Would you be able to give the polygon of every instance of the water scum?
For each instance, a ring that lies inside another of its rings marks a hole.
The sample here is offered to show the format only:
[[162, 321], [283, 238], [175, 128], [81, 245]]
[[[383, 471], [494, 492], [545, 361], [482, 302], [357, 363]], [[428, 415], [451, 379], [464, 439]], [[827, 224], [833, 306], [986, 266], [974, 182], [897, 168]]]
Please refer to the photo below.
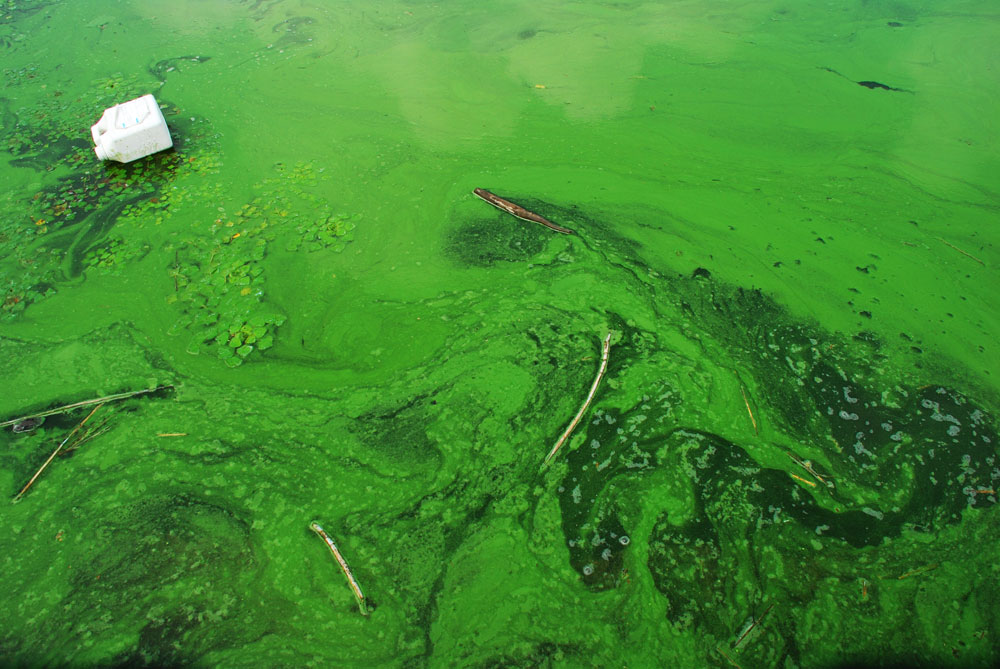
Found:
[[[172, 391], [122, 399], [106, 429], [79, 449], [45, 460], [83, 424], [91, 405], [49, 417], [33, 431], [4, 431], [0, 440], [0, 476], [12, 499], [44, 462], [45, 474], [0, 516], [5, 596], [0, 615], [0, 657], [11, 664], [134, 665], [549, 666], [830, 666], [853, 661], [986, 665], [997, 660], [997, 432], [992, 390], [975, 387], [958, 369], [908, 366], [875, 333], [840, 334], [791, 314], [763, 292], [716, 279], [708, 269], [678, 275], [660, 250], [620, 235], [621, 211], [561, 205], [537, 193], [503, 189], [521, 205], [578, 233], [564, 237], [481, 206], [465, 189], [443, 208], [437, 260], [448, 278], [434, 296], [383, 298], [375, 276], [336, 289], [303, 281], [310, 273], [350, 273], [352, 249], [378, 245], [360, 216], [331, 206], [323, 165], [277, 165], [242, 198], [226, 183], [211, 122], [185, 114], [176, 151], [133, 166], [82, 167], [68, 109], [17, 107], [17, 134], [4, 125], [4, 143], [23, 169], [36, 169], [41, 187], [9, 194], [0, 215], [0, 270], [6, 291], [0, 374], [12, 390], [2, 402], [4, 418], [40, 414], [57, 405], [172, 384]], [[312, 21], [273, 21], [282, 49], [303, 48]], [[158, 61], [149, 74], [162, 81], [208, 64], [187, 56]], [[80, 106], [90, 109], [138, 90], [115, 78], [113, 90]], [[308, 529], [317, 516], [331, 532], [314, 525], [347, 577], [346, 584]]]

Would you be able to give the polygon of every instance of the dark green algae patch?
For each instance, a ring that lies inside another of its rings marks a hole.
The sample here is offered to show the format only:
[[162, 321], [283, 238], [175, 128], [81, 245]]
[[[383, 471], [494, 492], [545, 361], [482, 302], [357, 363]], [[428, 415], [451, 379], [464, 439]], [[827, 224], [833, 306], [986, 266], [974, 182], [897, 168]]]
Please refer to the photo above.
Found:
[[[178, 125], [178, 149], [137, 165], [94, 167], [68, 129], [81, 120], [44, 108], [15, 111], [17, 133], [3, 135], [12, 161], [39, 173], [40, 189], [14, 194], [0, 214], [0, 268], [5, 288], [0, 374], [14, 390], [0, 403], [6, 418], [112, 392], [171, 384], [172, 390], [101, 408], [106, 433], [55, 461], [24, 499], [0, 514], [5, 597], [0, 612], [0, 660], [9, 665], [137, 666], [324, 665], [361, 666], [840, 666], [856, 662], [934, 666], [989, 666], [997, 662], [997, 437], [995, 392], [966, 385], [960, 370], [903, 365], [876, 334], [846, 335], [792, 316], [765, 293], [715, 280], [710, 269], [679, 276], [656, 252], [617, 232], [610, 215], [546, 202], [532, 193], [510, 192], [511, 199], [579, 232], [569, 239], [500, 214], [467, 194], [448, 210], [439, 259], [468, 283], [385, 311], [441, 324], [422, 359], [351, 382], [349, 356], [299, 333], [319, 332], [274, 289], [288, 260], [343, 272], [345, 251], [366, 243], [364, 219], [329, 204], [322, 165], [277, 165], [247, 193], [229, 194], [210, 121], [198, 119]], [[47, 336], [32, 320], [84, 297], [99, 305], [116, 283], [153, 283], [158, 300], [146, 313], [115, 309], [112, 321], [73, 336]], [[79, 408], [26, 433], [0, 435], [0, 480], [11, 498], [88, 412]], [[596, 372], [600, 340], [609, 329], [615, 333], [607, 375], [586, 418], [550, 468], [539, 470], [543, 457], [581, 402]], [[307, 526], [315, 518], [334, 535], [371, 602], [371, 618], [362, 618], [335, 563]], [[306, 373], [334, 378], [323, 391], [276, 380]], [[139, 90], [116, 76], [94, 106]], [[391, 323], [380, 335], [394, 346], [408, 344]]]

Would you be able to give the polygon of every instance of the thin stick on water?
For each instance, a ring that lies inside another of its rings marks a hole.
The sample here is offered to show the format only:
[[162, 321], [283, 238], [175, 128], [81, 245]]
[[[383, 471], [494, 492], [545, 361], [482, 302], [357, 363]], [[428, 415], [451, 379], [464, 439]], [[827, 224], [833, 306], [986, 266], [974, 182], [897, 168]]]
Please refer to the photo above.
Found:
[[89, 413], [59, 445], [34, 475], [15, 497], [12, 501], [17, 502], [27, 491], [52, 461], [60, 452], [65, 444], [72, 438], [103, 404], [99, 404]]
[[733, 645], [732, 648], [737, 648], [750, 633], [754, 629], [755, 629], [773, 607], [773, 603], [772, 602], [758, 618], [752, 618], [751, 624], [746, 628]]
[[543, 463], [543, 467], [549, 464], [558, 451], [568, 439], [584, 415], [593, 399], [600, 383], [607, 370], [610, 346], [611, 333], [609, 332], [603, 341], [602, 354], [602, 358], [597, 375], [585, 400], [575, 416], [546, 457]]
[[938, 240], [953, 249], [975, 261], [982, 265], [986, 265], [982, 260], [963, 250], [951, 243], [942, 238], [938, 237]]
[[171, 388], [173, 388], [173, 385], [163, 385], [153, 388], [115, 394], [90, 400], [86, 400], [62, 406], [49, 410], [28, 415], [8, 420], [0, 423], [0, 427], [4, 427], [10, 425], [29, 419], [49, 416], [67, 412], [77, 408], [98, 404], [116, 401]]
[[786, 452], [789, 457], [819, 481], [829, 488], [833, 488], [835, 487], [834, 483], [823, 476], [816, 472], [810, 460], [802, 460], [790, 452]]
[[60, 455], [65, 455], [77, 449], [84, 444], [106, 433], [111, 429], [108, 425], [108, 420], [106, 417], [100, 424], [90, 426], [70, 444], [61, 451]]
[[358, 603], [359, 609], [362, 615], [368, 616], [369, 614], [365, 596], [362, 591], [349, 566], [332, 539], [316, 521], [312, 521], [309, 527], [322, 538], [339, 564], [348, 581], [350, 587]]
[[741, 383], [740, 390], [755, 433], [755, 435], [758, 434], [758, 427], [757, 422], [753, 414], [744, 388]]
[[730, 664], [738, 669], [742, 669], [739, 664], [734, 661], [730, 656], [724, 652], [720, 646], [715, 649], [726, 658], [730, 663]]

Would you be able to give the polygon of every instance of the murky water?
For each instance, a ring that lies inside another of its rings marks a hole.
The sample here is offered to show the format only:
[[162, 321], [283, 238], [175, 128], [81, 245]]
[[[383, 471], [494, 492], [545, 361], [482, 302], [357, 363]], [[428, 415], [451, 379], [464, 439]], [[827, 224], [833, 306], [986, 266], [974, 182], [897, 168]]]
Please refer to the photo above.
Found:
[[[986, 2], [743, 3], [205, 2], [24, 2], [0, 4], [0, 180], [0, 373], [0, 478], [11, 502], [0, 515], [0, 658], [11, 665], [394, 666], [833, 666], [856, 661], [985, 667], [1000, 660], [997, 601], [997, 326], [998, 113], [996, 11]], [[88, 130], [106, 107], [150, 92], [158, 97], [176, 148], [126, 166], [96, 161]], [[565, 235], [491, 207], [471, 192], [482, 187], [576, 233]], [[328, 532], [364, 594], [361, 603], [311, 521]], [[545, 467], [543, 461], [584, 405], [579, 424]], [[17, 420], [48, 413], [33, 430]]]

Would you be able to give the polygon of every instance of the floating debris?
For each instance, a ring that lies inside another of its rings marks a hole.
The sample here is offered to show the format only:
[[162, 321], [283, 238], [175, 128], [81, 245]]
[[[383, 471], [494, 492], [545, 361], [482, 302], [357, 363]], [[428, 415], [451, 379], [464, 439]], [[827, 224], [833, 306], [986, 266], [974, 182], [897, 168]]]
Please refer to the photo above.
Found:
[[322, 538], [339, 564], [346, 577], [358, 604], [361, 614], [367, 616], [369, 613], [366, 598], [362, 591], [349, 566], [332, 539], [316, 521], [312, 521], [309, 527]]
[[[804, 468], [809, 474], [816, 478], [819, 482], [824, 484], [827, 488], [835, 488], [834, 483], [823, 476], [816, 472], [811, 461], [801, 459], [790, 452], [786, 452], [787, 455], [800, 466]], [[801, 480], [813, 486], [812, 482], [807, 481], [793, 474], [789, 474], [797, 479]]]
[[942, 238], [938, 237], [938, 240], [945, 244], [947, 246], [955, 250], [982, 265], [985, 265], [984, 261], [973, 255], [961, 249]]
[[603, 341], [602, 358], [598, 372], [586, 399], [569, 425], [546, 457], [543, 466], [548, 465], [561, 447], [570, 436], [577, 425], [588, 408], [607, 369], [610, 346], [611, 335], [610, 331]]
[[749, 415], [754, 431], [755, 435], [758, 434], [758, 425], [750, 406], [747, 395], [742, 384], [740, 386], [740, 391], [744, 401], [746, 409]]
[[485, 201], [501, 210], [506, 212], [520, 219], [538, 223], [555, 231], [564, 234], [574, 234], [573, 230], [555, 224], [541, 216], [505, 199], [501, 198], [490, 192], [481, 188], [475, 188], [473, 193]]
[[759, 617], [752, 617], [745, 626], [734, 643], [732, 647], [737, 648], [744, 640], [759, 624], [774, 606], [772, 602]]
[[[172, 388], [175, 386], [168, 384], [148, 389], [115, 394], [90, 400], [87, 400], [66, 405], [42, 412], [8, 420], [0, 423], [0, 427], [19, 424], [30, 420], [58, 414], [65, 413], [74, 409], [91, 405], [117, 401]], [[15, 428], [15, 432], [20, 431]]]
[[788, 474], [793, 478], [811, 487], [815, 488], [817, 484], [795, 474]]
[[897, 577], [897, 580], [903, 580], [910, 577], [926, 573], [937, 569], [939, 565], [936, 563], [932, 563], [927, 565], [913, 569], [902, 574]]
[[44, 417], [30, 417], [14, 423], [11, 430], [15, 433], [24, 433], [32, 431], [42, 425], [44, 421]]
[[[17, 502], [22, 497], [33, 484], [52, 461], [63, 449], [66, 444], [94, 414], [104, 404], [102, 403], [95, 407], [91, 411], [58, 446], [48, 458], [16, 496], [12, 501]], [[84, 442], [91, 438], [86, 432], [69, 450], [74, 449]]]

